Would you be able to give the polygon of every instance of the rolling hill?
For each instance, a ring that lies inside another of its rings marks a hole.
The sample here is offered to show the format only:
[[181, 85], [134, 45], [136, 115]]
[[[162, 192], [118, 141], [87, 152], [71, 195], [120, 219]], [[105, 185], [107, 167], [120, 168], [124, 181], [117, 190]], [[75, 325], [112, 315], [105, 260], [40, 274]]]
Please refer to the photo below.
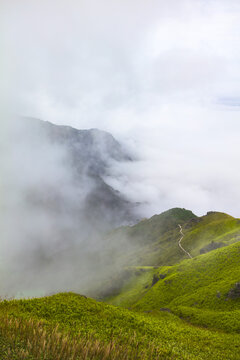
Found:
[[151, 266], [172, 265], [186, 258], [186, 254], [179, 247], [178, 242], [180, 237], [179, 224], [182, 226], [184, 237], [181, 244], [190, 252], [193, 257], [220, 247], [225, 246], [240, 240], [240, 220], [223, 213], [217, 212], [208, 212], [206, 216], [198, 217], [188, 210], [179, 208], [174, 208], [148, 219], [144, 219], [135, 225], [131, 226], [120, 227], [109, 234], [106, 241], [110, 243], [119, 241], [122, 238], [126, 238], [131, 245], [135, 246], [135, 250], [133, 254], [128, 254], [128, 265]]
[[[9, 357], [19, 359], [60, 359], [64, 360], [75, 359], [164, 359], [219, 359], [223, 358], [235, 360], [240, 359], [239, 346], [240, 334], [228, 334], [192, 326], [172, 314], [165, 312], [154, 314], [135, 312], [98, 302], [73, 293], [65, 293], [39, 299], [13, 301], [0, 303], [0, 343], [4, 344], [0, 350], [1, 359], [9, 359]], [[7, 348], [9, 352], [2, 352]]]
[[[240, 221], [224, 213], [210, 212], [199, 218], [188, 210], [175, 208], [131, 226], [118, 228], [107, 235], [105, 239], [106, 243], [119, 240], [122, 235], [131, 242], [133, 246], [123, 249], [120, 256], [125, 253], [125, 267], [118, 278], [109, 274], [109, 281], [105, 285], [101, 283], [102, 290], [101, 302], [75, 293], [63, 293], [41, 298], [5, 301], [0, 302], [0, 354], [2, 359], [45, 359], [131, 359], [180, 359], [221, 359], [236, 360], [240, 359], [240, 246], [239, 238], [240, 230]], [[181, 225], [183, 234], [181, 246], [192, 254], [191, 260], [179, 246], [180, 230], [178, 225]]]

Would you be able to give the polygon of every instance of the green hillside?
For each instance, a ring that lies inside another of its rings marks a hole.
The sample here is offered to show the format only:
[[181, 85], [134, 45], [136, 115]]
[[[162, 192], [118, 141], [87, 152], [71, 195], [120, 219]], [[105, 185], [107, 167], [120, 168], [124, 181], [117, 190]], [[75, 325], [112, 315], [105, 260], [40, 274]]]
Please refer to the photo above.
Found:
[[124, 258], [127, 265], [148, 266], [173, 265], [187, 258], [186, 254], [179, 248], [178, 243], [180, 236], [178, 224], [182, 226], [184, 234], [182, 245], [190, 252], [192, 256], [196, 256], [202, 253], [207, 252], [216, 248], [225, 246], [240, 240], [240, 220], [223, 213], [215, 212], [209, 212], [206, 216], [198, 217], [188, 210], [178, 208], [174, 208], [163, 213], [141, 221], [134, 226], [122, 227], [112, 232], [105, 241], [113, 243], [118, 243], [121, 238], [126, 238], [133, 248], [128, 254], [124, 254]]
[[[219, 359], [236, 360], [240, 358], [240, 221], [226, 214], [211, 212], [202, 217], [197, 217], [190, 211], [183, 209], [173, 209], [142, 221], [134, 226], [118, 228], [106, 237], [106, 243], [120, 240], [122, 236], [128, 240], [131, 246], [122, 249], [121, 257], [125, 251], [124, 269], [117, 274], [109, 274], [109, 280], [104, 284], [99, 284], [101, 302], [73, 293], [63, 293], [37, 299], [4, 301], [0, 302], [0, 359], [49, 359], [53, 360], [102, 359], [180, 359]], [[188, 250], [193, 258], [190, 259], [182, 249]], [[178, 245], [181, 238], [182, 250]], [[181, 235], [179, 225], [183, 228]]]
[[[153, 275], [147, 273], [151, 272], [151, 267], [167, 266], [171, 266], [179, 263], [188, 257], [179, 246], [179, 241], [181, 237], [180, 230], [178, 225], [181, 225], [184, 236], [181, 243], [184, 249], [190, 253], [192, 257], [209, 252], [215, 249], [224, 247], [240, 240], [240, 220], [223, 213], [217, 212], [209, 212], [206, 216], [198, 217], [188, 210], [176, 208], [154, 216], [152, 218], [143, 220], [134, 226], [122, 227], [110, 233], [106, 239], [107, 244], [111, 243], [110, 249], [113, 249], [113, 244], [119, 244], [123, 239], [132, 246], [122, 247], [122, 254], [118, 255], [126, 269], [118, 274], [111, 274], [108, 281], [100, 286], [94, 295], [100, 299], [119, 294], [118, 300], [122, 297], [122, 293], [126, 290], [130, 292], [135, 300], [142, 296], [149, 284], [146, 282], [146, 278]], [[140, 289], [131, 285], [131, 283], [138, 284], [138, 277], [145, 287]], [[117, 300], [115, 304], [120, 304]]]
[[199, 255], [201, 253], [207, 252], [211, 250], [211, 244], [213, 249], [215, 243], [215, 248], [225, 246], [231, 244], [235, 242], [240, 241], [240, 219], [236, 219], [226, 214], [217, 212], [210, 212], [205, 216], [198, 218], [196, 224], [185, 224], [184, 229], [184, 238], [183, 243], [189, 250], [193, 256]]
[[226, 247], [212, 251], [207, 254], [201, 255], [192, 259], [182, 261], [181, 263], [173, 266], [164, 266], [157, 268], [143, 268], [144, 271], [137, 276], [133, 274], [131, 279], [125, 285], [117, 296], [107, 299], [110, 303], [121, 306], [130, 307], [135, 310], [151, 312], [160, 311], [161, 309], [169, 311], [188, 321], [192, 324], [200, 325], [205, 327], [218, 329], [230, 332], [240, 332], [240, 243], [236, 243]]
[[[161, 266], [147, 266], [130, 267], [131, 272], [128, 279], [116, 295], [108, 298], [108, 302], [119, 306], [128, 307], [140, 311], [155, 312], [164, 309], [173, 313], [189, 321], [193, 324], [209, 327], [230, 332], [240, 332], [240, 242], [238, 242], [240, 235], [240, 221], [226, 214], [211, 212], [200, 218], [194, 217], [189, 221], [182, 224], [183, 233], [182, 246], [190, 252], [193, 258]], [[172, 237], [175, 247], [167, 250], [175, 254], [181, 250], [178, 245], [179, 233], [178, 238]], [[160, 245], [164, 235], [159, 237], [158, 242]], [[188, 258], [182, 250], [182, 257]]]
[[[213, 332], [206, 329], [196, 328], [189, 325], [174, 315], [163, 311], [155, 317], [150, 314], [134, 312], [124, 309], [111, 306], [71, 293], [65, 293], [39, 299], [11, 301], [0, 303], [0, 343], [4, 344], [3, 352], [7, 346], [17, 359], [103, 359], [211, 359], [240, 359], [239, 349], [240, 339], [240, 334], [228, 334]], [[78, 355], [73, 355], [73, 349], [77, 346], [76, 338], [81, 345], [81, 350]], [[4, 352], [0, 353], [2, 359], [12, 359], [15, 357], [5, 357]], [[12, 332], [16, 335], [13, 342]], [[35, 343], [28, 342], [29, 338]], [[59, 325], [56, 331], [55, 325]], [[25, 350], [25, 355], [21, 355]]]
[[[145, 311], [158, 310], [162, 308], [168, 308], [174, 313], [189, 320], [192, 323], [219, 329], [231, 332], [240, 332], [240, 267], [239, 263], [240, 257], [240, 242], [227, 247], [213, 251], [208, 254], [199, 256], [191, 260], [186, 260], [177, 265], [170, 267], [161, 267], [154, 271], [155, 277], [158, 280], [155, 285], [151, 287], [149, 282], [149, 289], [143, 294], [142, 298], [134, 303], [129, 299], [134, 309]], [[125, 296], [125, 302], [127, 301]]]

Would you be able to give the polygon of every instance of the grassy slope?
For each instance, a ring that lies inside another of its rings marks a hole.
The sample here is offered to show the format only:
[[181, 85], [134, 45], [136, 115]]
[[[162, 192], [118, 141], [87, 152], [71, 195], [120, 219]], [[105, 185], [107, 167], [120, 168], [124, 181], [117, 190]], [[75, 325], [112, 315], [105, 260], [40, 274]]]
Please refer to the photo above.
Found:
[[[230, 332], [240, 332], [240, 298], [232, 299], [228, 296], [229, 291], [240, 281], [240, 243], [236, 243], [226, 247], [212, 251], [207, 254], [201, 255], [193, 259], [185, 260], [179, 264], [172, 266], [149, 270], [149, 274], [165, 275], [165, 279], [161, 279], [153, 286], [151, 286], [152, 278], [144, 282], [143, 275], [139, 276], [135, 283], [131, 282], [125, 286], [119, 295], [109, 300], [111, 303], [129, 307], [130, 306], [139, 311], [148, 311], [159, 310], [162, 308], [170, 308], [172, 312], [188, 320], [192, 323], [200, 325], [219, 329]], [[139, 298], [132, 296], [135, 292], [136, 288], [140, 289], [139, 294]], [[143, 285], [141, 289], [141, 282]]]
[[[182, 242], [183, 247], [189, 251], [194, 256], [193, 260], [179, 261], [186, 256], [180, 253], [178, 246], [179, 234], [178, 230], [169, 230], [161, 235], [156, 243], [152, 238], [156, 252], [162, 251], [162, 256], [158, 257], [160, 265], [171, 265], [172, 266], [148, 267], [147, 272], [132, 275], [116, 296], [106, 299], [109, 303], [125, 307], [130, 307], [138, 311], [158, 312], [162, 308], [170, 308], [173, 313], [187, 320], [193, 324], [217, 329], [229, 332], [240, 332], [240, 298], [232, 299], [228, 296], [230, 289], [234, 288], [236, 282], [240, 282], [240, 228], [240, 220], [223, 213], [212, 212], [200, 218], [195, 217], [182, 224], [184, 235]], [[213, 242], [217, 242], [226, 246], [199, 256], [200, 250]], [[152, 287], [153, 274], [159, 278], [164, 276]], [[162, 246], [167, 242], [165, 238], [169, 239], [169, 246]], [[148, 219], [142, 226], [149, 227]], [[154, 260], [151, 265], [156, 265]], [[167, 258], [172, 259], [170, 263]], [[152, 246], [151, 242], [148, 249]]]
[[[130, 306], [145, 294], [150, 288], [155, 266], [166, 266], [178, 264], [183, 260], [187, 258], [186, 254], [179, 248], [178, 243], [180, 236], [178, 224], [182, 225], [184, 236], [182, 243], [183, 247], [189, 251], [194, 256], [199, 255], [201, 249], [212, 244], [213, 242], [222, 245], [228, 245], [240, 240], [240, 220], [223, 213], [212, 212], [200, 218], [196, 217], [192, 212], [182, 209], [177, 208], [152, 217], [151, 219], [142, 221], [138, 224], [132, 227], [123, 227], [113, 232], [110, 237], [111, 241], [116, 241], [117, 236], [127, 236], [130, 242], [138, 243], [137, 250], [127, 256], [128, 265], [136, 265], [146, 271], [148, 266], [148, 271], [144, 272], [134, 271], [134, 266], [127, 276], [119, 282], [116, 279], [112, 282], [115, 286], [114, 296], [109, 299], [109, 293], [111, 293], [111, 284], [109, 287], [110, 291], [105, 293], [109, 302], [115, 305]], [[115, 285], [119, 283], [120, 287]]]
[[114, 305], [128, 308], [142, 298], [147, 292], [151, 286], [152, 280], [154, 275], [156, 271], [154, 267], [133, 267], [128, 269], [130, 275], [124, 286], [120, 289], [117, 295], [110, 296], [103, 300]]
[[[96, 337], [108, 341], [114, 337], [118, 343], [124, 344], [128, 344], [130, 338], [134, 337], [135, 345], [143, 351], [149, 347], [149, 343], [153, 342], [160, 359], [240, 359], [239, 342], [240, 344], [240, 335], [219, 333], [204, 329], [196, 328], [187, 324], [172, 314], [166, 313], [160, 313], [157, 317], [146, 314], [142, 314], [133, 312], [123, 309], [97, 302], [72, 293], [60, 294], [40, 299], [11, 301], [0, 303], [0, 315], [7, 314], [16, 318], [21, 317], [25, 319], [42, 319], [47, 326], [58, 323], [64, 331], [76, 334], [80, 331], [83, 336], [94, 333]], [[141, 355], [140, 359], [151, 359], [150, 354]], [[154, 354], [153, 359], [158, 358]]]
[[167, 211], [159, 215], [156, 215], [149, 219], [144, 220], [133, 226], [129, 227], [122, 227], [112, 232], [106, 241], [117, 242], [120, 237], [127, 238], [130, 243], [135, 245], [135, 249], [127, 256], [127, 265], [144, 266], [174, 265], [187, 257], [181, 250], [178, 245], [179, 236], [179, 231], [178, 224], [181, 224], [185, 235], [182, 244], [194, 256], [199, 255], [202, 248], [214, 241], [223, 245], [227, 245], [240, 240], [240, 220], [223, 213], [213, 212], [201, 217], [197, 217], [190, 211], [184, 209], [176, 208]]
[[[110, 234], [107, 241], [116, 241], [117, 236], [127, 236], [132, 243], [137, 243], [138, 251], [128, 255], [129, 265], [141, 265], [128, 267], [126, 279], [120, 283], [122, 288], [116, 296], [108, 298], [108, 302], [122, 307], [116, 307], [71, 293], [56, 295], [39, 299], [0, 302], [0, 317], [4, 318], [8, 316], [25, 321], [29, 319], [41, 320], [48, 330], [58, 324], [61, 331], [74, 335], [80, 332], [83, 340], [91, 336], [107, 343], [113, 338], [119, 346], [132, 349], [139, 348], [142, 353], [129, 355], [127, 359], [157, 359], [158, 354], [160, 359], [240, 359], [240, 298], [232, 299], [227, 294], [240, 279], [240, 245], [239, 241], [240, 221], [222, 213], [210, 213], [204, 217], [198, 218], [190, 212], [183, 209], [174, 209], [142, 222], [132, 227], [121, 228]], [[0, 358], [4, 359], [11, 344], [5, 336], [0, 323]], [[199, 256], [200, 249], [213, 241], [223, 243], [228, 246]], [[179, 233], [178, 224], [182, 224], [184, 235], [182, 244], [195, 258], [187, 261], [185, 255], [178, 247]], [[154, 350], [152, 355], [148, 344], [153, 344]], [[160, 279], [153, 285], [152, 281], [154, 276]], [[117, 359], [124, 358], [119, 351]], [[161, 310], [171, 308], [171, 313]], [[10, 357], [14, 359], [15, 347]], [[210, 328], [205, 330], [202, 326]], [[131, 307], [131, 311], [126, 309]]]
[[240, 241], [240, 220], [232, 217], [226, 214], [217, 212], [211, 212], [205, 216], [198, 218], [198, 222], [196, 222], [193, 226], [189, 227], [189, 224], [185, 224], [184, 228], [184, 238], [182, 244], [190, 251], [193, 256], [200, 255], [200, 249], [212, 242], [220, 242], [226, 245], [228, 245], [235, 242]]
[[149, 219], [143, 220], [133, 226], [122, 227], [110, 233], [106, 241], [117, 243], [119, 238], [123, 237], [127, 239], [134, 249], [128, 255], [124, 254], [124, 260], [127, 261], [127, 265], [151, 266], [154, 265], [173, 264], [177, 261], [179, 261], [184, 258], [184, 256], [177, 245], [177, 241], [179, 237], [179, 231], [178, 224], [183, 224], [193, 219], [197, 218], [191, 211], [179, 208], [175, 208], [158, 215], [156, 215]]

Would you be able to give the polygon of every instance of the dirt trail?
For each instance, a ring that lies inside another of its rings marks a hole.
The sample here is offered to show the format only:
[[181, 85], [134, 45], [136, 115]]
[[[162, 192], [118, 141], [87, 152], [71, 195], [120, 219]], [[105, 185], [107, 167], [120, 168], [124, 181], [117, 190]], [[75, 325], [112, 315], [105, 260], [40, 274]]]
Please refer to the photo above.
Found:
[[188, 252], [182, 247], [181, 242], [184, 236], [182, 229], [182, 227], [179, 223], [178, 225], [180, 229], [181, 238], [180, 239], [178, 243], [178, 244], [181, 249], [188, 257], [192, 259], [192, 257], [189, 252]]

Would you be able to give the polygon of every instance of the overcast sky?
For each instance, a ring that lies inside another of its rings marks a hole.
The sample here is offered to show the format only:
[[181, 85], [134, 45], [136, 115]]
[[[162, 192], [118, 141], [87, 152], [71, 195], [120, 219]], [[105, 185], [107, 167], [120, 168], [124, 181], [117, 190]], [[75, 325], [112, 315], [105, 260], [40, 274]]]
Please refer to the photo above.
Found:
[[133, 200], [146, 202], [145, 213], [149, 215], [176, 206], [189, 208], [201, 215], [209, 210], [219, 210], [240, 217], [240, 147], [239, 143], [240, 127], [240, 4], [239, 0], [90, 0], [47, 0], [2, 0], [1, 5], [1, 28], [4, 56], [1, 60], [2, 79], [1, 92], [13, 113], [44, 119], [59, 124], [67, 124], [80, 129], [95, 127], [109, 131], [137, 154], [140, 160], [134, 164], [112, 169], [118, 177], [106, 179], [110, 184], [122, 191]]

